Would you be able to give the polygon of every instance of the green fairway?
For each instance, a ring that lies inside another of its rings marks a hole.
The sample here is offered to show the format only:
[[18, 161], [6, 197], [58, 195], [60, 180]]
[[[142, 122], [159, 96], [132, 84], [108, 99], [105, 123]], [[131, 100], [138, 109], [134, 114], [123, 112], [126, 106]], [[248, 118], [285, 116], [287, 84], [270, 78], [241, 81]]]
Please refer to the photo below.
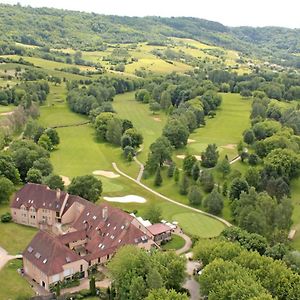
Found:
[[241, 140], [243, 131], [250, 126], [249, 114], [250, 115], [251, 100], [244, 99], [238, 94], [233, 94], [229, 93], [227, 94], [222, 94], [223, 100], [220, 108], [216, 112], [216, 117], [212, 119], [206, 119], [206, 125], [202, 128], [198, 129], [190, 135], [190, 139], [195, 141], [187, 145], [187, 151], [191, 154], [199, 154], [208, 146], [206, 145], [215, 143], [218, 147], [219, 153], [224, 156], [226, 153], [232, 159], [237, 153], [235, 145]]
[[13, 111], [16, 107], [17, 106], [11, 105], [6, 106], [4, 105], [0, 105], [0, 114], [9, 112]]
[[28, 282], [16, 271], [22, 267], [22, 260], [14, 260], [8, 262], [0, 272], [0, 300], [12, 300], [25, 299], [29, 299], [34, 296], [34, 293]]
[[149, 110], [149, 105], [136, 102], [134, 96], [135, 92], [118, 95], [114, 98], [113, 106], [116, 111], [121, 118], [125, 118], [131, 120], [134, 126], [142, 133], [144, 138], [143, 148], [144, 150], [137, 156], [142, 162], [146, 162], [148, 153], [149, 146], [159, 137], [161, 136], [162, 130], [167, 120], [167, 116], [162, 112], [159, 114], [153, 115]]

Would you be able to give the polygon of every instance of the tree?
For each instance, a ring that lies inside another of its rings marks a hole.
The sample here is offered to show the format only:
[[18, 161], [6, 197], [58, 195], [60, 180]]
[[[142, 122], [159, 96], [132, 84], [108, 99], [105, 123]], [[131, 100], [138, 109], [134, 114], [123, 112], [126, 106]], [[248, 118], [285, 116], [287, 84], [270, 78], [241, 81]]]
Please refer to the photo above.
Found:
[[171, 100], [171, 96], [170, 92], [166, 91], [163, 91], [161, 95], [160, 101], [160, 105], [163, 110], [167, 110], [172, 104]]
[[189, 188], [188, 197], [189, 201], [191, 205], [201, 205], [202, 200], [202, 196], [201, 191], [199, 187], [195, 185], [193, 185]]
[[132, 147], [137, 148], [143, 143], [143, 138], [142, 134], [138, 132], [135, 128], [129, 128], [123, 133], [126, 135], [130, 137], [131, 139], [132, 144], [131, 145]]
[[156, 268], [152, 268], [149, 272], [148, 276], [147, 277], [147, 284], [150, 290], [155, 289], [155, 290], [160, 288], [163, 287], [163, 280], [160, 274]]
[[155, 176], [154, 185], [158, 187], [161, 186], [161, 185], [163, 181], [160, 171], [160, 167], [158, 165]]
[[8, 223], [12, 221], [12, 217], [10, 213], [8, 212], [6, 213], [1, 215], [1, 219], [0, 217], [2, 223]]
[[171, 161], [172, 147], [169, 141], [166, 137], [163, 136], [158, 138], [155, 142], [150, 145], [150, 152], [148, 156], [148, 159], [146, 163], [146, 168], [149, 173], [153, 173], [157, 168], [158, 166], [162, 167], [165, 161]]
[[219, 155], [217, 150], [217, 146], [214, 144], [209, 144], [206, 149], [205, 152], [202, 152], [201, 157], [201, 165], [205, 167], [210, 168], [216, 166], [218, 159]]
[[45, 130], [45, 134], [48, 136], [50, 140], [52, 145], [55, 146], [59, 144], [60, 142], [60, 140], [57, 130], [56, 130], [53, 128], [49, 128]]
[[96, 130], [96, 134], [99, 139], [103, 141], [107, 140], [106, 139], [106, 136], [108, 124], [109, 121], [116, 117], [115, 113], [107, 112], [102, 112], [96, 117], [94, 125]]
[[77, 195], [87, 200], [92, 202], [96, 202], [99, 198], [101, 196], [102, 190], [102, 182], [93, 176], [91, 175], [83, 175], [85, 176], [80, 176], [73, 178], [69, 187], [68, 188], [68, 192], [71, 194]]
[[161, 109], [160, 104], [155, 101], [151, 101], [149, 104], [149, 108], [152, 113], [154, 114], [154, 113], [159, 111]]
[[228, 192], [228, 185], [227, 181], [224, 181], [222, 188], [222, 194], [225, 198], [227, 196]]
[[184, 158], [183, 163], [183, 169], [185, 173], [189, 176], [191, 176], [191, 174], [193, 167], [197, 162], [197, 160], [194, 155], [188, 155]]
[[58, 281], [56, 285], [56, 289], [55, 293], [57, 297], [59, 297], [61, 293], [61, 288], [60, 284], [61, 286], [60, 281]]
[[174, 180], [176, 184], [179, 182], [179, 177], [180, 175], [179, 170], [176, 166], [174, 173]]
[[221, 194], [218, 192], [216, 188], [214, 188], [212, 192], [205, 198], [204, 202], [204, 206], [207, 210], [208, 212], [213, 214], [218, 215], [221, 213], [224, 206], [223, 198]]
[[168, 290], [164, 288], [160, 288], [162, 289], [155, 289], [151, 291], [145, 299], [146, 300], [187, 300], [189, 299], [187, 295], [180, 293], [179, 293], [174, 290]]
[[136, 152], [135, 154], [135, 150], [134, 148], [130, 146], [126, 146], [123, 150], [123, 155], [124, 153], [125, 159], [126, 157], [128, 161], [132, 161], [134, 156], [135, 156]]
[[250, 187], [252, 186], [253, 187], [257, 190], [259, 189], [261, 182], [261, 173], [259, 169], [257, 168], [251, 167], [247, 169], [245, 175], [245, 179]]
[[150, 255], [144, 250], [134, 246], [129, 245], [121, 248], [109, 263], [108, 268], [112, 277], [119, 298], [132, 300], [145, 299], [150, 291], [152, 289], [161, 285], [164, 288], [170, 289], [174, 288], [176, 290], [180, 289], [185, 277], [185, 260], [182, 258], [171, 252], [165, 252], [153, 251]]
[[89, 287], [91, 296], [96, 296], [96, 287], [95, 278], [93, 275], [90, 279], [89, 283]]
[[217, 167], [219, 172], [221, 172], [223, 174], [223, 178], [224, 178], [230, 173], [231, 169], [230, 164], [227, 157], [225, 157], [218, 165]]
[[130, 146], [131, 148], [132, 144], [132, 141], [130, 136], [125, 134], [123, 134], [121, 138], [121, 146], [123, 150], [125, 147]]
[[14, 190], [14, 186], [12, 182], [8, 179], [4, 177], [0, 177], [0, 204], [7, 202], [8, 202], [10, 196], [13, 192]]
[[189, 135], [189, 131], [187, 127], [178, 120], [176, 119], [170, 119], [166, 125], [163, 130], [163, 136], [167, 137], [173, 147], [174, 146], [177, 150], [177, 148], [181, 148], [187, 144], [188, 137]]
[[15, 184], [21, 183], [20, 182], [20, 175], [18, 170], [15, 166], [11, 157], [7, 155], [0, 155], [0, 176], [6, 177], [7, 178], [13, 182]]
[[117, 118], [113, 118], [107, 122], [106, 140], [111, 143], [115, 145], [120, 146], [121, 144], [122, 131], [123, 129], [121, 120]]
[[156, 205], [152, 205], [150, 206], [149, 206], [145, 213], [144, 217], [152, 223], [159, 223], [161, 219], [161, 215], [162, 211], [160, 207]]
[[276, 174], [278, 177], [283, 176], [281, 177], [286, 177], [290, 179], [294, 178], [298, 176], [300, 172], [300, 155], [296, 153], [289, 149], [275, 149], [270, 152], [267, 156], [264, 161], [265, 167], [266, 172], [269, 174]]
[[232, 182], [230, 188], [229, 197], [231, 200], [238, 199], [239, 199], [242, 191], [247, 192], [248, 192], [249, 187], [247, 181], [241, 178], [235, 178]]
[[48, 158], [41, 158], [33, 162], [33, 168], [39, 170], [41, 172], [42, 176], [48, 176], [53, 171], [53, 167], [51, 163]]
[[51, 141], [48, 135], [44, 134], [42, 134], [39, 139], [38, 141], [38, 145], [44, 148], [45, 150], [50, 151], [53, 149], [53, 146]]
[[188, 176], [185, 173], [182, 177], [179, 188], [179, 191], [181, 195], [186, 195], [188, 194], [189, 182]]
[[255, 142], [255, 137], [253, 131], [249, 129], [245, 131], [243, 135], [243, 138], [244, 142], [248, 144], [249, 145], [253, 144], [254, 140]]
[[198, 181], [203, 188], [204, 191], [208, 193], [212, 191], [214, 187], [214, 180], [213, 176], [211, 172], [207, 170], [202, 170], [201, 174], [200, 172], [200, 176], [198, 180]]
[[57, 175], [51, 174], [53, 175], [49, 175], [46, 179], [45, 177], [44, 183], [51, 189], [57, 189], [64, 190], [64, 183], [62, 179], [59, 175]]
[[176, 165], [173, 161], [169, 166], [168, 168], [167, 175], [170, 179], [171, 178], [174, 176], [175, 168], [176, 170]]
[[191, 171], [191, 175], [194, 181], [197, 181], [200, 175], [200, 171], [201, 171], [200, 167], [200, 163], [197, 161], [193, 166]]
[[36, 183], [41, 184], [42, 182], [42, 174], [40, 170], [35, 168], [31, 168], [27, 173], [26, 180], [26, 182]]

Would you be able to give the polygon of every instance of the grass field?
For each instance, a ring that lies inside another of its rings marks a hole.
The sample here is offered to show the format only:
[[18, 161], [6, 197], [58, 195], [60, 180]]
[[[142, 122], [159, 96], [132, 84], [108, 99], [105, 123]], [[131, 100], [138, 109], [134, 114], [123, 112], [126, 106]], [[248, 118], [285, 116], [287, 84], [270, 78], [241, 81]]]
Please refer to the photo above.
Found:
[[22, 260], [14, 260], [9, 262], [8, 262], [0, 272], [0, 300], [10, 300], [29, 299], [34, 296], [34, 293], [28, 282], [16, 271], [22, 267]]
[[[4, 223], [0, 222], [0, 246], [4, 248], [10, 254], [17, 254], [23, 252], [23, 251], [37, 231], [37, 230], [31, 227], [24, 226], [22, 225], [18, 225], [14, 223]], [[0, 207], [0, 215], [10, 211], [8, 204], [2, 204]]]
[[162, 246], [162, 249], [165, 250], [177, 250], [182, 248], [185, 244], [185, 240], [181, 237], [177, 235], [173, 234], [171, 240]]
[[126, 118], [132, 121], [134, 126], [143, 134], [144, 140], [143, 147], [144, 151], [141, 152], [138, 157], [144, 163], [147, 159], [148, 151], [149, 147], [157, 138], [161, 136], [162, 130], [167, 120], [167, 116], [162, 112], [158, 114], [153, 115], [150, 111], [148, 105], [137, 102], [134, 97], [134, 92], [130, 92], [132, 93], [128, 93], [116, 96], [113, 103], [113, 107], [121, 118]]
[[202, 128], [198, 129], [190, 135], [190, 139], [194, 140], [196, 141], [187, 145], [187, 152], [191, 154], [199, 154], [208, 146], [206, 145], [215, 143], [218, 147], [219, 153], [223, 157], [226, 153], [231, 158], [237, 155], [236, 149], [232, 149], [229, 145], [236, 144], [241, 140], [243, 131], [250, 126], [250, 121], [249, 116], [250, 114], [251, 100], [244, 99], [238, 94], [233, 94], [230, 93], [226, 94], [222, 94], [223, 101], [220, 107], [216, 112], [216, 117], [212, 119], [206, 119], [206, 125]]

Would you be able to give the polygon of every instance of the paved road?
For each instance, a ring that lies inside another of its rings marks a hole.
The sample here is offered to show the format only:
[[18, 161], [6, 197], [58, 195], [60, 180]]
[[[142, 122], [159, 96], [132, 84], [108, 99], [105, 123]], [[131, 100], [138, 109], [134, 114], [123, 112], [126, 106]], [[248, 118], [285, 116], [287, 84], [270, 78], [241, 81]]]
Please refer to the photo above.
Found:
[[140, 167], [139, 173], [136, 180], [139, 182], [141, 181], [143, 175], [144, 169], [144, 165], [138, 160], [136, 156], [135, 155], [134, 160]]
[[136, 183], [145, 189], [159, 197], [167, 201], [177, 205], [202, 214], [208, 216], [217, 220], [221, 222], [225, 225], [229, 227], [233, 225], [232, 224], [224, 219], [219, 217], [203, 211], [178, 202], [159, 193], [133, 178], [128, 175], [120, 170], [115, 162], [113, 162], [112, 165], [115, 171], [121, 175]]
[[190, 294], [190, 299], [193, 300], [199, 300], [200, 298], [200, 287], [198, 281], [196, 281], [193, 275], [194, 269], [200, 267], [200, 263], [192, 260], [190, 260], [192, 256], [192, 253], [190, 252], [185, 255], [187, 259], [186, 271], [188, 275], [186, 281], [183, 286], [185, 288], [189, 290]]
[[192, 246], [192, 239], [191, 241], [190, 237], [179, 231], [175, 231], [177, 232], [173, 233], [181, 237], [185, 240], [185, 244], [182, 248], [177, 250], [176, 253], [176, 254], [180, 255], [189, 251]]

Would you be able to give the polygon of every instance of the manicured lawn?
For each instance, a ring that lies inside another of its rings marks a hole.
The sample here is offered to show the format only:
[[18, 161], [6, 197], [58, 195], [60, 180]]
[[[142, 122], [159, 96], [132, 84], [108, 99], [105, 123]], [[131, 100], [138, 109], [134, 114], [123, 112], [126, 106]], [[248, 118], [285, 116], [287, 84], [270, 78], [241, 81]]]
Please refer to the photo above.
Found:
[[34, 296], [34, 293], [28, 282], [16, 271], [22, 267], [22, 260], [13, 260], [8, 262], [0, 272], [0, 300], [5, 300], [30, 299], [30, 297]]
[[249, 119], [251, 104], [251, 100], [244, 99], [238, 94], [233, 94], [230, 93], [226, 94], [222, 94], [223, 100], [221, 107], [217, 110], [215, 119], [206, 119], [206, 125], [202, 128], [198, 129], [193, 133], [191, 134], [189, 138], [196, 141], [187, 145], [187, 151], [191, 154], [200, 154], [207, 146], [209, 144], [215, 143], [219, 148], [219, 153], [224, 156], [226, 153], [231, 158], [235, 156], [238, 152], [230, 144], [237, 144], [242, 138], [243, 131], [250, 126], [250, 119]]
[[185, 244], [185, 240], [181, 237], [173, 233], [171, 241], [168, 242], [162, 246], [162, 249], [165, 250], [177, 250], [182, 248]]
[[11, 105], [6, 106], [4, 105], [0, 105], [0, 113], [4, 113], [12, 111], [17, 108], [15, 107], [17, 106]]
[[[30, 227], [25, 226], [16, 224], [12, 222], [10, 223], [0, 223], [0, 246], [4, 248], [10, 254], [17, 254], [22, 252], [36, 233], [37, 229]], [[10, 211], [8, 205], [0, 205], [0, 215]]]
[[158, 114], [153, 115], [150, 111], [148, 105], [137, 102], [134, 98], [134, 92], [118, 95], [114, 98], [113, 106], [116, 111], [121, 118], [126, 118], [132, 121], [133, 125], [142, 133], [144, 138], [143, 148], [144, 150], [137, 156], [144, 163], [147, 159], [148, 151], [149, 147], [157, 138], [161, 136], [162, 130], [167, 120], [167, 116], [162, 112]]

